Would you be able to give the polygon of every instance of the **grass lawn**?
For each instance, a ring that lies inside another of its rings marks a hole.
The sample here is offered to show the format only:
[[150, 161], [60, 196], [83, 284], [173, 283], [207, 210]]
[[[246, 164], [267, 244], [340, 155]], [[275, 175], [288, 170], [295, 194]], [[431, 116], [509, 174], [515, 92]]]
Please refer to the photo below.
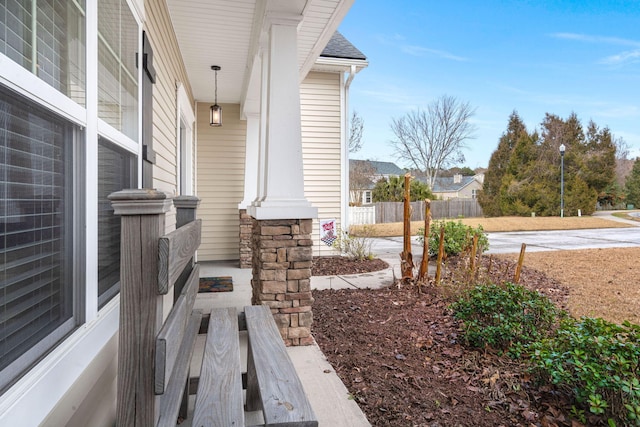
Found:
[[[474, 227], [481, 225], [486, 232], [528, 231], [545, 230], [595, 229], [600, 228], [619, 228], [630, 227], [626, 224], [602, 218], [587, 216], [580, 217], [506, 217], [484, 218], [466, 218], [457, 220], [467, 225]], [[365, 235], [379, 237], [403, 236], [403, 222], [393, 223], [377, 224], [362, 226], [351, 226], [351, 233], [355, 235]], [[418, 229], [424, 227], [424, 223], [420, 221], [412, 221], [411, 226], [412, 235], [416, 235]]]

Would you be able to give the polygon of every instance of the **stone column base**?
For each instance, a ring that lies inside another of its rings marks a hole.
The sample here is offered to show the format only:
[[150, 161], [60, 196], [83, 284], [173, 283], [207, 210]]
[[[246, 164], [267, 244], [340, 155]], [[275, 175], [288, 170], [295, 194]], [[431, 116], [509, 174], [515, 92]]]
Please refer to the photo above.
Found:
[[312, 253], [312, 219], [286, 220], [253, 220], [252, 229], [253, 271], [252, 287], [253, 291], [252, 305], [268, 305], [271, 309], [283, 339], [288, 346], [307, 345], [313, 343], [311, 332], [313, 299], [310, 288]]
[[240, 209], [239, 212], [240, 227], [239, 238], [240, 242], [239, 265], [240, 268], [252, 268], [252, 217], [247, 213], [246, 209]]

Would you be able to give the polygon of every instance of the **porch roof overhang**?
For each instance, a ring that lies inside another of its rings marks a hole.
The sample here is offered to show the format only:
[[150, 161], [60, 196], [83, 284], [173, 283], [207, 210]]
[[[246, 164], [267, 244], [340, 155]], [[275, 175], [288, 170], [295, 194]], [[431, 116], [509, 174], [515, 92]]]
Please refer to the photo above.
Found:
[[[289, 15], [302, 18], [298, 27], [298, 64], [300, 80], [304, 79], [313, 66], [355, 0], [235, 0], [231, 2], [227, 0], [167, 0], [172, 23], [187, 72], [194, 101], [213, 102], [214, 90], [212, 64], [223, 67], [218, 73], [218, 103], [240, 103], [243, 115], [249, 111], [259, 111], [260, 83], [260, 62], [258, 58], [261, 43], [265, 38], [269, 17]], [[338, 71], [330, 58], [322, 58], [320, 65], [325, 59], [329, 62], [324, 65]], [[351, 65], [342, 60], [342, 66], [351, 69]]]

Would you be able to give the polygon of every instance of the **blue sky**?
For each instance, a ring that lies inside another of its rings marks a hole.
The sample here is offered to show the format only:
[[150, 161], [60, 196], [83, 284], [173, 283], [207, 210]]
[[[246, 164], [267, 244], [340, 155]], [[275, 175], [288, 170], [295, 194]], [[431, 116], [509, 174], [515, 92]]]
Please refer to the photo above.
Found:
[[350, 88], [350, 110], [356, 110], [364, 120], [363, 149], [350, 158], [396, 161], [389, 141], [394, 138], [390, 128], [391, 119], [426, 106], [445, 93], [469, 104], [477, 110], [473, 120], [477, 127], [476, 138], [467, 142], [465, 165], [472, 168], [488, 166], [489, 159], [507, 125], [509, 115], [516, 109], [530, 131], [537, 129], [547, 112], [566, 118], [572, 112], [576, 113], [585, 127], [591, 118], [600, 127], [608, 126], [616, 137], [622, 137], [631, 147], [631, 157], [640, 156], [640, 1], [588, 0], [567, 1], [429, 0], [357, 0], [338, 30], [368, 57], [369, 66], [356, 76]]

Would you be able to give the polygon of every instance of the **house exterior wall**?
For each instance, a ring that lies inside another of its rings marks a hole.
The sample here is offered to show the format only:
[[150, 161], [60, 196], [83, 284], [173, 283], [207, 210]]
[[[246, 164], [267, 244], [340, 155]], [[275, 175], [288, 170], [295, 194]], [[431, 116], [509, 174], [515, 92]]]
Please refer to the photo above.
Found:
[[236, 104], [222, 104], [223, 112], [223, 127], [213, 127], [209, 126], [209, 103], [198, 103], [196, 116], [198, 148], [197, 159], [197, 196], [202, 200], [198, 209], [198, 217], [203, 219], [202, 236], [202, 243], [198, 251], [198, 261], [234, 260], [239, 258], [239, 226], [238, 203], [243, 199], [246, 137], [246, 121], [240, 119], [240, 106]]
[[[96, 318], [89, 319], [47, 356], [28, 374], [0, 399], [0, 424], [8, 423], [29, 425], [112, 426], [115, 419], [118, 337], [117, 329], [118, 323], [119, 299], [115, 298], [101, 309]], [[177, 189], [176, 166], [176, 122], [176, 83], [181, 82], [191, 100], [191, 91], [165, 2], [145, 1], [143, 28], [147, 33], [154, 52], [154, 64], [156, 71], [156, 83], [153, 88], [153, 125], [154, 149], [157, 154], [153, 172], [153, 186], [175, 194]], [[167, 215], [167, 229], [172, 229], [175, 224], [175, 215]], [[33, 381], [27, 377], [33, 376], [44, 378]], [[46, 406], [55, 403], [51, 410]]]
[[476, 190], [476, 192], [482, 189], [482, 185], [479, 181], [474, 180], [463, 188], [458, 191], [444, 192], [433, 192], [437, 197], [442, 200], [446, 200], [456, 198], [473, 199], [473, 190]]
[[318, 207], [318, 219], [314, 219], [312, 235], [314, 242], [314, 255], [336, 254], [336, 251], [319, 240], [319, 220], [336, 219], [339, 229], [342, 215], [341, 206], [342, 195], [341, 176], [341, 166], [343, 162], [341, 146], [342, 130], [341, 114], [343, 102], [341, 88], [341, 74], [317, 72], [311, 71], [301, 85], [302, 143], [305, 185], [305, 195], [314, 207]]
[[469, 199], [473, 198], [473, 190], [477, 191], [482, 189], [482, 184], [477, 181], [474, 180], [468, 185], [459, 191], [459, 198], [469, 198]]
[[[239, 229], [238, 202], [243, 200], [246, 134], [246, 121], [240, 119], [239, 105], [223, 105], [224, 123], [223, 127], [212, 127], [208, 125], [210, 103], [197, 103], [197, 136], [198, 142], [197, 169], [197, 194], [202, 200], [198, 210], [199, 217], [203, 219], [203, 229], [202, 244], [198, 252], [199, 261], [234, 260], [239, 258]], [[318, 218], [313, 221], [314, 254], [336, 254], [334, 250], [319, 240], [319, 219], [336, 219], [339, 225], [341, 218], [341, 165], [343, 160], [341, 153], [341, 77], [339, 73], [310, 72], [301, 85], [302, 150], [303, 154], [305, 196], [319, 211]]]

